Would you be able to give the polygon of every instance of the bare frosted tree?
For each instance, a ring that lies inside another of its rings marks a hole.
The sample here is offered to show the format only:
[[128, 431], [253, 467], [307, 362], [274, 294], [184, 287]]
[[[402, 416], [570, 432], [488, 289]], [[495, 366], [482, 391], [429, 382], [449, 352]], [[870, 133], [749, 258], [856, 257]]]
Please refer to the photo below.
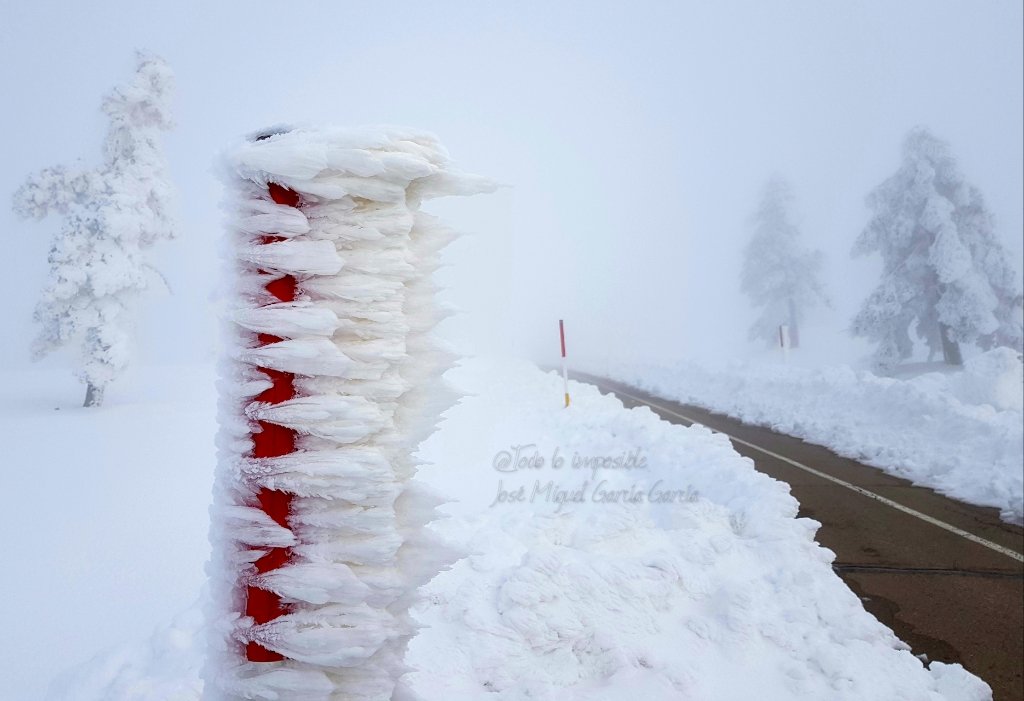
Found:
[[928, 348], [931, 359], [941, 352], [946, 364], [962, 365], [962, 343], [974, 343], [981, 347], [1007, 346], [1020, 350], [1022, 343], [1022, 299], [1008, 254], [996, 236], [992, 219], [978, 190], [966, 183], [947, 145], [923, 128], [914, 128], [904, 140], [901, 168], [869, 194], [868, 203], [874, 215], [853, 246], [855, 256], [878, 252], [883, 260], [883, 277], [853, 320], [852, 332], [877, 343], [874, 361], [884, 371], [913, 355], [912, 329]]
[[114, 89], [101, 104], [110, 122], [100, 167], [90, 170], [50, 167], [29, 178], [14, 195], [14, 211], [25, 218], [41, 219], [52, 212], [62, 216], [62, 225], [54, 237], [49, 254], [49, 277], [33, 316], [42, 327], [32, 347], [36, 359], [64, 346], [76, 347], [80, 357], [78, 375], [87, 386], [85, 406], [100, 406], [105, 388], [128, 364], [131, 312], [137, 295], [147, 288], [155, 273], [143, 252], [158, 241], [173, 238], [174, 230], [168, 207], [172, 195], [158, 134], [171, 127], [169, 104], [174, 76], [163, 59], [138, 53], [135, 77], [128, 83]]
[[774, 176], [766, 184], [760, 204], [753, 217], [753, 234], [745, 250], [742, 274], [742, 289], [761, 312], [749, 331], [750, 338], [763, 340], [770, 345], [777, 344], [780, 324], [788, 324], [791, 347], [799, 347], [802, 324], [809, 309], [816, 305], [828, 303], [820, 277], [822, 262], [822, 252], [806, 249], [801, 245], [799, 228], [792, 221], [793, 197], [791, 187], [781, 176]]

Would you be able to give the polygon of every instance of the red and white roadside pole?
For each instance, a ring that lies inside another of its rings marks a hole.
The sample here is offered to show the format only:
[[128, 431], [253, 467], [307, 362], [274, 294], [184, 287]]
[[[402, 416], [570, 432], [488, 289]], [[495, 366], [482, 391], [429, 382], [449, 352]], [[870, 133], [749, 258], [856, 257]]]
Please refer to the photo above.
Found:
[[790, 342], [789, 333], [789, 328], [787, 324], [780, 324], [778, 328], [779, 344], [781, 349], [782, 349], [784, 361], [788, 362]]
[[203, 673], [203, 701], [379, 699], [412, 698], [403, 679], [405, 649], [417, 626], [410, 611], [418, 588], [451, 562], [451, 554], [425, 526], [434, 518], [435, 498], [415, 482], [417, 445], [433, 430], [447, 397], [441, 375], [450, 365], [430, 333], [438, 318], [431, 275], [452, 232], [419, 208], [424, 197], [492, 191], [493, 184], [453, 169], [433, 136], [406, 129], [351, 130], [327, 128], [282, 131], [241, 142], [226, 158], [230, 214], [227, 253], [231, 282], [225, 359], [220, 368], [218, 457], [211, 522], [209, 642]]
[[567, 407], [570, 405], [570, 397], [568, 389], [567, 364], [566, 344], [565, 339], [564, 320], [559, 319], [559, 328], [561, 352], [561, 367], [563, 380], [564, 400], [564, 406]]
[[[257, 421], [260, 431], [251, 434], [253, 448], [252, 455], [254, 459], [279, 457], [296, 452], [297, 431], [266, 420]], [[266, 624], [288, 613], [289, 607], [283, 603], [280, 595], [267, 589], [247, 584], [245, 594], [245, 612], [257, 625]], [[281, 527], [288, 528], [293, 496], [288, 492], [260, 487], [256, 493], [257, 506]], [[257, 370], [266, 376], [273, 385], [255, 397], [253, 401], [278, 404], [295, 398], [294, 373], [258, 366]], [[294, 275], [287, 274], [270, 280], [263, 288], [278, 302], [292, 302], [296, 299], [297, 281]], [[254, 562], [256, 572], [262, 575], [282, 567], [291, 560], [291, 548], [274, 547]], [[280, 653], [268, 649], [253, 641], [246, 644], [245, 657], [249, 662], [276, 662], [285, 659]], [[269, 183], [267, 195], [276, 204], [296, 208], [301, 204], [297, 193], [274, 183]], [[257, 336], [258, 345], [262, 347], [286, 340], [282, 337], [260, 332]], [[282, 236], [266, 235], [260, 238], [260, 246], [285, 241]], [[271, 275], [270, 271], [258, 270], [260, 275]]]

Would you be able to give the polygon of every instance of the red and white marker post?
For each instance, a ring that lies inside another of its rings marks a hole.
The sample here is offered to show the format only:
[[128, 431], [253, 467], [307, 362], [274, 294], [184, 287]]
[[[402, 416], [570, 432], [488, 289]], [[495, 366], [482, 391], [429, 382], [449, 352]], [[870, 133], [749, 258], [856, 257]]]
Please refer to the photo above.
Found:
[[[296, 431], [269, 421], [258, 421], [259, 431], [251, 434], [254, 458], [273, 458], [296, 452]], [[248, 583], [245, 594], [245, 613], [258, 625], [268, 623], [288, 613], [289, 608], [275, 592]], [[288, 528], [293, 499], [291, 493], [261, 487], [256, 491], [257, 506], [281, 527]], [[256, 368], [272, 382], [272, 386], [255, 397], [254, 401], [278, 404], [295, 398], [295, 374], [266, 367]], [[263, 287], [278, 302], [293, 302], [297, 294], [297, 281], [294, 275], [285, 275], [274, 278]], [[253, 563], [257, 573], [263, 574], [284, 567], [291, 558], [290, 548], [274, 547]], [[268, 199], [276, 204], [296, 208], [300, 207], [300, 195], [275, 183], [268, 183]], [[251, 662], [275, 662], [285, 660], [284, 656], [253, 641], [248, 641], [245, 651], [246, 659]], [[280, 342], [284, 338], [260, 332], [257, 336], [260, 347]], [[258, 244], [265, 245], [287, 240], [273, 234], [261, 236]], [[260, 274], [270, 275], [269, 271], [259, 270]]]
[[451, 550], [439, 546], [426, 524], [434, 518], [435, 497], [414, 482], [417, 446], [435, 427], [447, 395], [441, 376], [449, 364], [430, 333], [438, 317], [431, 275], [440, 263], [438, 253], [451, 238], [449, 230], [419, 208], [424, 197], [492, 191], [490, 182], [457, 171], [433, 137], [408, 129], [348, 130], [330, 127], [276, 132], [247, 140], [231, 150], [226, 166], [231, 217], [227, 251], [231, 272], [226, 357], [220, 372], [220, 426], [211, 528], [210, 639], [203, 672], [205, 700], [214, 701], [249, 699], [407, 699], [405, 649], [417, 626], [410, 611], [418, 588], [452, 562]]
[[564, 325], [564, 321], [559, 319], [559, 328], [561, 351], [561, 367], [563, 380], [564, 400], [564, 406], [567, 407], [570, 405], [570, 396], [568, 390], [567, 365], [566, 348]]
[[780, 348], [782, 349], [784, 361], [788, 361], [789, 351], [790, 345], [789, 328], [787, 324], [780, 324], [778, 328], [779, 340]]

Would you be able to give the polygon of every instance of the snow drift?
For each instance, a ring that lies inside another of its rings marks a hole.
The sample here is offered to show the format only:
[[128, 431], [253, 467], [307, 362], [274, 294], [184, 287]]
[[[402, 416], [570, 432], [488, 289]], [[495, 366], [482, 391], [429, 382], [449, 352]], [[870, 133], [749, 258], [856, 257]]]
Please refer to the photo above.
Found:
[[1024, 522], [1024, 433], [1022, 367], [1020, 356], [1009, 348], [997, 348], [969, 359], [962, 373], [929, 373], [908, 380], [882, 377], [845, 366], [813, 368], [748, 361], [712, 366], [687, 362], [672, 366], [624, 364], [608, 368], [608, 376], [666, 398], [700, 406], [750, 423], [793, 435], [969, 503], [999, 508], [1003, 519], [1017, 524]]

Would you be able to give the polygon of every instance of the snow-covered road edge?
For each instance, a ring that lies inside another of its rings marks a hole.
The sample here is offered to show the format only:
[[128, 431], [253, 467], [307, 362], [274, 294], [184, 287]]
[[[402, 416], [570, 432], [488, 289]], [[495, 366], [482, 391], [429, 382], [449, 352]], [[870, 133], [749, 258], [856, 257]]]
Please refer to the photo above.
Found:
[[[427, 699], [453, 701], [550, 699], [581, 701], [707, 699], [988, 699], [988, 686], [956, 665], [922, 664], [890, 630], [876, 621], [830, 567], [834, 554], [813, 541], [818, 523], [797, 517], [798, 505], [786, 485], [754, 470], [751, 461], [736, 454], [727, 438], [701, 427], [686, 428], [663, 421], [647, 408], [628, 409], [592, 386], [572, 383], [572, 407], [561, 408], [561, 380], [555, 373], [543, 374], [528, 364], [492, 363], [475, 360], [450, 373], [453, 383], [473, 395], [448, 412], [441, 430], [421, 450], [436, 466], [425, 476], [438, 490], [461, 498], [453, 519], [439, 524], [447, 540], [460, 544], [472, 554], [428, 584], [417, 617], [428, 626], [412, 643], [408, 662], [416, 668], [410, 684]], [[604, 468], [595, 474], [572, 468], [575, 456], [625, 456], [638, 449], [646, 460], [644, 469]], [[512, 473], [495, 470], [494, 458], [511, 445], [526, 443], [547, 462]], [[560, 508], [531, 487], [551, 480], [571, 495], [582, 487], [584, 501]], [[526, 502], [492, 504], [498, 479], [507, 493], [526, 485]], [[652, 504], [652, 486], [681, 498]], [[644, 494], [634, 503], [609, 503], [606, 496]], [[554, 468], [556, 448], [566, 463]]]
[[828, 447], [833, 451], [968, 503], [998, 508], [1004, 521], [1024, 523], [1024, 420], [1022, 409], [1021, 361], [1014, 351], [999, 348], [971, 359], [963, 371], [955, 374], [930, 373], [907, 380], [882, 377], [845, 366], [813, 368], [762, 362], [739, 362], [715, 367], [688, 362], [671, 366], [643, 364], [615, 364], [593, 371], [659, 396], [700, 407]]

